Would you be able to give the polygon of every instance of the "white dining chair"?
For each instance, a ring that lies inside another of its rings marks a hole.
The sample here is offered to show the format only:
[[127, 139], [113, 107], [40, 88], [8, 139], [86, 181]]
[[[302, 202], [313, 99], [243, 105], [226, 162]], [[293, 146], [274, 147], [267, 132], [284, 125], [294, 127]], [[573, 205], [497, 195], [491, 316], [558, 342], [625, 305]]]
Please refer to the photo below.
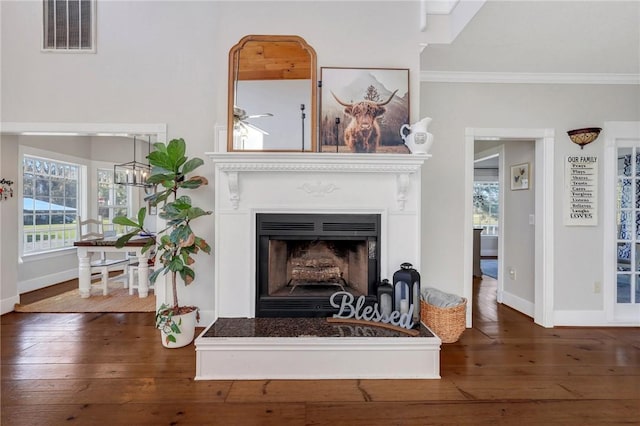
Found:
[[[91, 281], [100, 280], [104, 296], [108, 295], [108, 283], [111, 281], [122, 281], [125, 289], [129, 284], [129, 265], [130, 259], [126, 257], [115, 259], [110, 259], [106, 257], [106, 252], [102, 251], [98, 259], [92, 260], [90, 264], [91, 272]], [[96, 219], [83, 219], [78, 215], [76, 219], [76, 223], [77, 231], [76, 238], [81, 241], [103, 239], [105, 235], [103, 229], [103, 220], [101, 216]], [[111, 277], [108, 274], [113, 270], [122, 270], [122, 274]]]

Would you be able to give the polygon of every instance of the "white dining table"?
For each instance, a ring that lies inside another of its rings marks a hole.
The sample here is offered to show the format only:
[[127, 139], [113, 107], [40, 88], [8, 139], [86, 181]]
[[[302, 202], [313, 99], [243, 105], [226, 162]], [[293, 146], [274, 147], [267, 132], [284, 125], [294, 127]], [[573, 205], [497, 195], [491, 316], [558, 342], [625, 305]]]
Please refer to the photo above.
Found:
[[138, 293], [140, 298], [144, 298], [148, 296], [149, 289], [148, 282], [149, 273], [148, 260], [148, 251], [143, 253], [144, 246], [149, 241], [149, 237], [133, 237], [122, 249], [115, 246], [118, 237], [106, 237], [108, 238], [80, 241], [73, 242], [76, 247], [79, 264], [79, 290], [81, 298], [89, 298], [91, 287], [91, 258], [94, 253], [99, 253], [103, 252], [110, 253], [135, 253], [138, 264]]

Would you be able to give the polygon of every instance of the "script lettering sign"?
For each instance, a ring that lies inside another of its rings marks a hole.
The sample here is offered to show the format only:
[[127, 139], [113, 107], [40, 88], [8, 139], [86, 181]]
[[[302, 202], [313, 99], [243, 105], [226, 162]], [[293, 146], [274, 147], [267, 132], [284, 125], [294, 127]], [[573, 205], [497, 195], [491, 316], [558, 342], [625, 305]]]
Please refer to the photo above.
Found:
[[352, 319], [377, 323], [388, 324], [406, 329], [412, 329], [415, 325], [412, 319], [414, 308], [413, 304], [409, 306], [408, 312], [402, 314], [398, 311], [393, 311], [388, 315], [381, 313], [377, 303], [372, 306], [365, 306], [365, 295], [360, 295], [354, 304], [354, 297], [351, 293], [344, 291], [340, 291], [333, 293], [330, 297], [330, 302], [332, 307], [340, 309], [338, 313], [332, 316], [336, 319]]

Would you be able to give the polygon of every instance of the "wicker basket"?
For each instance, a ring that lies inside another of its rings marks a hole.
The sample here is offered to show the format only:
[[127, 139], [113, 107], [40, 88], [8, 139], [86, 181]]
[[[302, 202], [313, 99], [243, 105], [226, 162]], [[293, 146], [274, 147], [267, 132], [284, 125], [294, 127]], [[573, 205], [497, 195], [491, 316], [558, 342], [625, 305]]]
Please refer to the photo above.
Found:
[[434, 332], [440, 338], [443, 343], [452, 343], [457, 341], [466, 328], [466, 308], [467, 300], [463, 297], [463, 302], [459, 305], [453, 307], [443, 308], [433, 305], [427, 303], [423, 300], [420, 301], [421, 306], [420, 314], [421, 322]]

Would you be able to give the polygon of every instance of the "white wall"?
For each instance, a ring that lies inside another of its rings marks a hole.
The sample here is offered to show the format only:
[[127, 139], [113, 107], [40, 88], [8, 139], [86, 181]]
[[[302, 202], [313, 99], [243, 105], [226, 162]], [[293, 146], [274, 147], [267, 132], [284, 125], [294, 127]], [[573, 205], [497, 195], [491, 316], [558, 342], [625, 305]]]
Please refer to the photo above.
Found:
[[16, 184], [18, 180], [18, 174], [17, 163], [13, 159], [17, 157], [18, 147], [17, 136], [0, 135], [0, 177], [14, 182], [13, 188], [14, 196], [5, 200], [0, 201], [0, 314], [12, 311], [14, 304], [19, 302], [17, 283], [18, 279], [18, 255], [16, 242], [18, 238], [18, 199], [17, 192], [20, 190]]
[[[571, 142], [566, 134], [567, 130], [590, 126], [602, 126], [608, 120], [635, 121], [640, 119], [640, 87], [620, 85], [586, 85], [422, 83], [421, 115], [434, 118], [429, 130], [436, 136], [432, 151], [433, 158], [423, 175], [423, 269], [426, 283], [438, 283], [461, 295], [464, 285], [460, 258], [449, 254], [463, 252], [464, 171], [463, 157], [465, 128], [553, 128], [556, 134], [555, 157], [560, 159], [580, 152], [579, 147]], [[602, 223], [595, 227], [567, 227], [562, 224], [562, 210], [559, 206], [554, 213], [554, 241], [555, 265], [554, 310], [590, 311], [603, 308], [603, 295], [593, 293], [593, 281], [602, 280]], [[562, 207], [563, 185], [563, 161], [557, 161], [555, 167], [554, 204]], [[583, 148], [582, 154], [603, 156], [603, 144], [599, 140]], [[603, 207], [600, 199], [599, 210]]]
[[[319, 66], [410, 68], [410, 77], [412, 122], [419, 116], [419, 2], [372, 2], [365, 5], [359, 2], [220, 2], [123, 1], [98, 3], [97, 54], [49, 54], [40, 52], [41, 6], [39, 2], [0, 2], [2, 10], [2, 120], [10, 122], [76, 122], [167, 123], [168, 138], [183, 137], [188, 143], [188, 156], [203, 156], [204, 152], [213, 150], [215, 125], [226, 123], [228, 50], [246, 34], [294, 34], [302, 36], [317, 52]], [[208, 311], [213, 309], [213, 261], [202, 255], [196, 264], [197, 277], [187, 293], [181, 290], [181, 303], [197, 304], [203, 312], [206, 323]], [[212, 188], [192, 193], [193, 202], [208, 210], [214, 208]], [[208, 217], [194, 224], [194, 230], [213, 242], [213, 217]], [[213, 165], [208, 163], [198, 172], [212, 181]], [[214, 255], [225, 247], [213, 247]]]
[[[503, 276], [505, 303], [510, 304], [514, 297], [533, 306], [534, 300], [534, 247], [535, 242], [534, 225], [529, 224], [529, 215], [535, 214], [535, 192], [533, 187], [534, 175], [536, 171], [534, 159], [534, 141], [510, 141], [505, 143], [505, 156], [504, 191], [505, 197], [503, 205], [504, 209], [501, 213], [504, 217], [504, 228], [501, 232], [504, 242], [504, 256], [502, 260], [502, 270], [498, 273]], [[510, 190], [510, 166], [529, 162], [529, 190]], [[509, 270], [514, 269], [515, 276], [510, 276]], [[521, 306], [521, 302], [515, 306]], [[532, 310], [529, 315], [533, 316]]]

